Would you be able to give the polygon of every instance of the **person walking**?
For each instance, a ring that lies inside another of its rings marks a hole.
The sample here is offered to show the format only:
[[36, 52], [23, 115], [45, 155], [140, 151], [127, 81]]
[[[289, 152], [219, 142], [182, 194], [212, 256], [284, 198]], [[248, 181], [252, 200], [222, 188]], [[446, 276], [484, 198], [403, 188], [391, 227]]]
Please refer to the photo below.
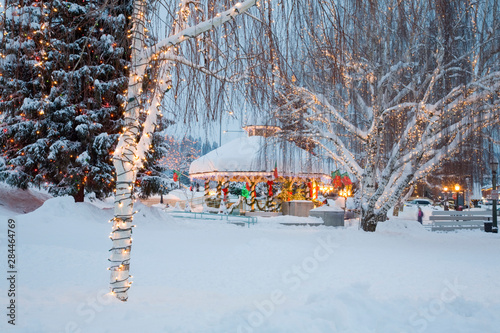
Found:
[[423, 218], [424, 214], [421, 208], [419, 206], [418, 208], [418, 213], [417, 218], [419, 223], [422, 224], [423, 224]]

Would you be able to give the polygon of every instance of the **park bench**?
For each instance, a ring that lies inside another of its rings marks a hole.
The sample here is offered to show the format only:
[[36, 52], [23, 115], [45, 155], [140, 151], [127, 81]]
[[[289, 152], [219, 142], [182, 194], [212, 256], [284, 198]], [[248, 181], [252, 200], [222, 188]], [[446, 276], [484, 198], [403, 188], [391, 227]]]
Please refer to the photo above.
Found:
[[430, 221], [432, 221], [431, 228], [432, 231], [453, 231], [459, 229], [479, 229], [484, 230], [484, 223], [493, 221], [492, 220], [491, 212], [485, 211], [433, 211], [431, 216], [429, 216]]
[[228, 223], [234, 224], [242, 226], [247, 225], [250, 227], [250, 224], [254, 224], [258, 221], [256, 217], [236, 215], [220, 214], [209, 213], [201, 212], [192, 212], [174, 211], [172, 212], [168, 212], [171, 216], [181, 218], [201, 219], [210, 220], [227, 220]]
[[324, 222], [320, 221], [322, 222], [293, 222], [289, 223], [283, 222], [279, 223], [282, 225], [289, 226], [320, 226], [324, 225]]

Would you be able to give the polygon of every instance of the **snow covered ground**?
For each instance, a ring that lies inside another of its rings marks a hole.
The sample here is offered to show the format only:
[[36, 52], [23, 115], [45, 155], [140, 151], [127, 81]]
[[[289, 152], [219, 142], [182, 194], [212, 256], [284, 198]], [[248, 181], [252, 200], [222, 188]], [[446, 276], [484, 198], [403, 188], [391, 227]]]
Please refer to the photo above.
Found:
[[[108, 257], [111, 210], [108, 203], [74, 203], [71, 197], [49, 199], [33, 213], [19, 214], [0, 205], [1, 309], [0, 332], [52, 333], [65, 332], [169, 332], [260, 332], [273, 333], [374, 332], [393, 333], [428, 332], [497, 332], [500, 325], [500, 235], [474, 231], [432, 234], [415, 221], [417, 212], [408, 211], [379, 225], [377, 233], [368, 233], [358, 230], [355, 220], [349, 228], [282, 226], [279, 221], [302, 218], [282, 217], [263, 219], [249, 229], [219, 221], [173, 219], [157, 208], [138, 205], [131, 266], [133, 284], [127, 302], [121, 302], [108, 295]], [[16, 222], [17, 279], [16, 288], [16, 326], [8, 325], [7, 267], [7, 220], [10, 215]]]

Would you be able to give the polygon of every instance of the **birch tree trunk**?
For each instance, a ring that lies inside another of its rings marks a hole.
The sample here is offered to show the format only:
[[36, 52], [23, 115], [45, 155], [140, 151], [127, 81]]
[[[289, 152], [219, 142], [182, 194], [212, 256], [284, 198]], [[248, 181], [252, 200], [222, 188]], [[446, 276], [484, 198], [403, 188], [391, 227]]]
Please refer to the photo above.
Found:
[[137, 160], [138, 160], [136, 139], [139, 133], [139, 98], [141, 91], [141, 77], [140, 73], [144, 71], [145, 62], [140, 55], [144, 47], [145, 11], [145, 1], [134, 1], [132, 19], [131, 66], [130, 70], [124, 127], [114, 154], [114, 164], [116, 175], [116, 188], [114, 206], [114, 216], [111, 236], [112, 244], [110, 259], [111, 264], [110, 269], [111, 273], [110, 282], [111, 292], [115, 294], [118, 299], [125, 301], [129, 298], [127, 292], [131, 284], [129, 277], [130, 257], [132, 241], [133, 216], [134, 202], [133, 194], [137, 171]]
[[[129, 35], [131, 39], [131, 63], [125, 111], [123, 132], [120, 136], [114, 155], [114, 164], [116, 172], [116, 186], [113, 223], [111, 235], [112, 244], [110, 259], [110, 285], [111, 291], [120, 300], [127, 302], [130, 285], [129, 276], [134, 207], [134, 186], [138, 172], [141, 168], [152, 139], [152, 135], [155, 130], [157, 118], [161, 115], [159, 109], [164, 95], [171, 87], [170, 70], [173, 62], [179, 62], [197, 69], [203, 73], [209, 75], [217, 76], [201, 66], [197, 66], [174, 54], [172, 50], [176, 45], [217, 27], [233, 19], [255, 5], [256, 0], [249, 0], [236, 4], [228, 10], [219, 13], [210, 19], [190, 27], [186, 23], [188, 10], [183, 10], [198, 1], [181, 0], [177, 21], [173, 25], [172, 35], [152, 46], [146, 47], [146, 17], [147, 3], [143, 0], [137, 0], [133, 3], [132, 26]], [[145, 71], [149, 68], [154, 68], [155, 77], [151, 78]], [[140, 121], [141, 112], [145, 118], [143, 122]], [[142, 86], [147, 80], [151, 86]]]

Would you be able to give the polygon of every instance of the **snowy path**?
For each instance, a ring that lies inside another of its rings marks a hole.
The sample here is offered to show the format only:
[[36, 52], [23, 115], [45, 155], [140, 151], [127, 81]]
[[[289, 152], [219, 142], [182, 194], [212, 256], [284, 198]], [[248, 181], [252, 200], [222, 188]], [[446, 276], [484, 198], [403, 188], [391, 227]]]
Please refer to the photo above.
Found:
[[[500, 267], [497, 263], [500, 246], [500, 236], [476, 231], [444, 234], [428, 232], [415, 222], [395, 219], [381, 225], [376, 233], [365, 233], [354, 228], [302, 227], [281, 226], [278, 219], [261, 220], [256, 226], [244, 228], [217, 221], [182, 220], [165, 220], [162, 211], [141, 205], [136, 220], [131, 270], [134, 282], [128, 303], [122, 303], [106, 295], [108, 277], [107, 265], [110, 225], [106, 222], [112, 215], [111, 210], [102, 210], [88, 203], [74, 204], [69, 197], [48, 200], [38, 211], [16, 217], [18, 227], [17, 240], [19, 264], [17, 326], [12, 328], [4, 317], [0, 325], [0, 332], [52, 333], [61, 332], [232, 332], [378, 332], [382, 333], [427, 332], [496, 332], [500, 324]], [[3, 222], [0, 231], [1, 257], [6, 258], [6, 228]], [[7, 280], [2, 277], [0, 301], [5, 313]], [[5, 222], [7, 212], [2, 209], [0, 217]]]

